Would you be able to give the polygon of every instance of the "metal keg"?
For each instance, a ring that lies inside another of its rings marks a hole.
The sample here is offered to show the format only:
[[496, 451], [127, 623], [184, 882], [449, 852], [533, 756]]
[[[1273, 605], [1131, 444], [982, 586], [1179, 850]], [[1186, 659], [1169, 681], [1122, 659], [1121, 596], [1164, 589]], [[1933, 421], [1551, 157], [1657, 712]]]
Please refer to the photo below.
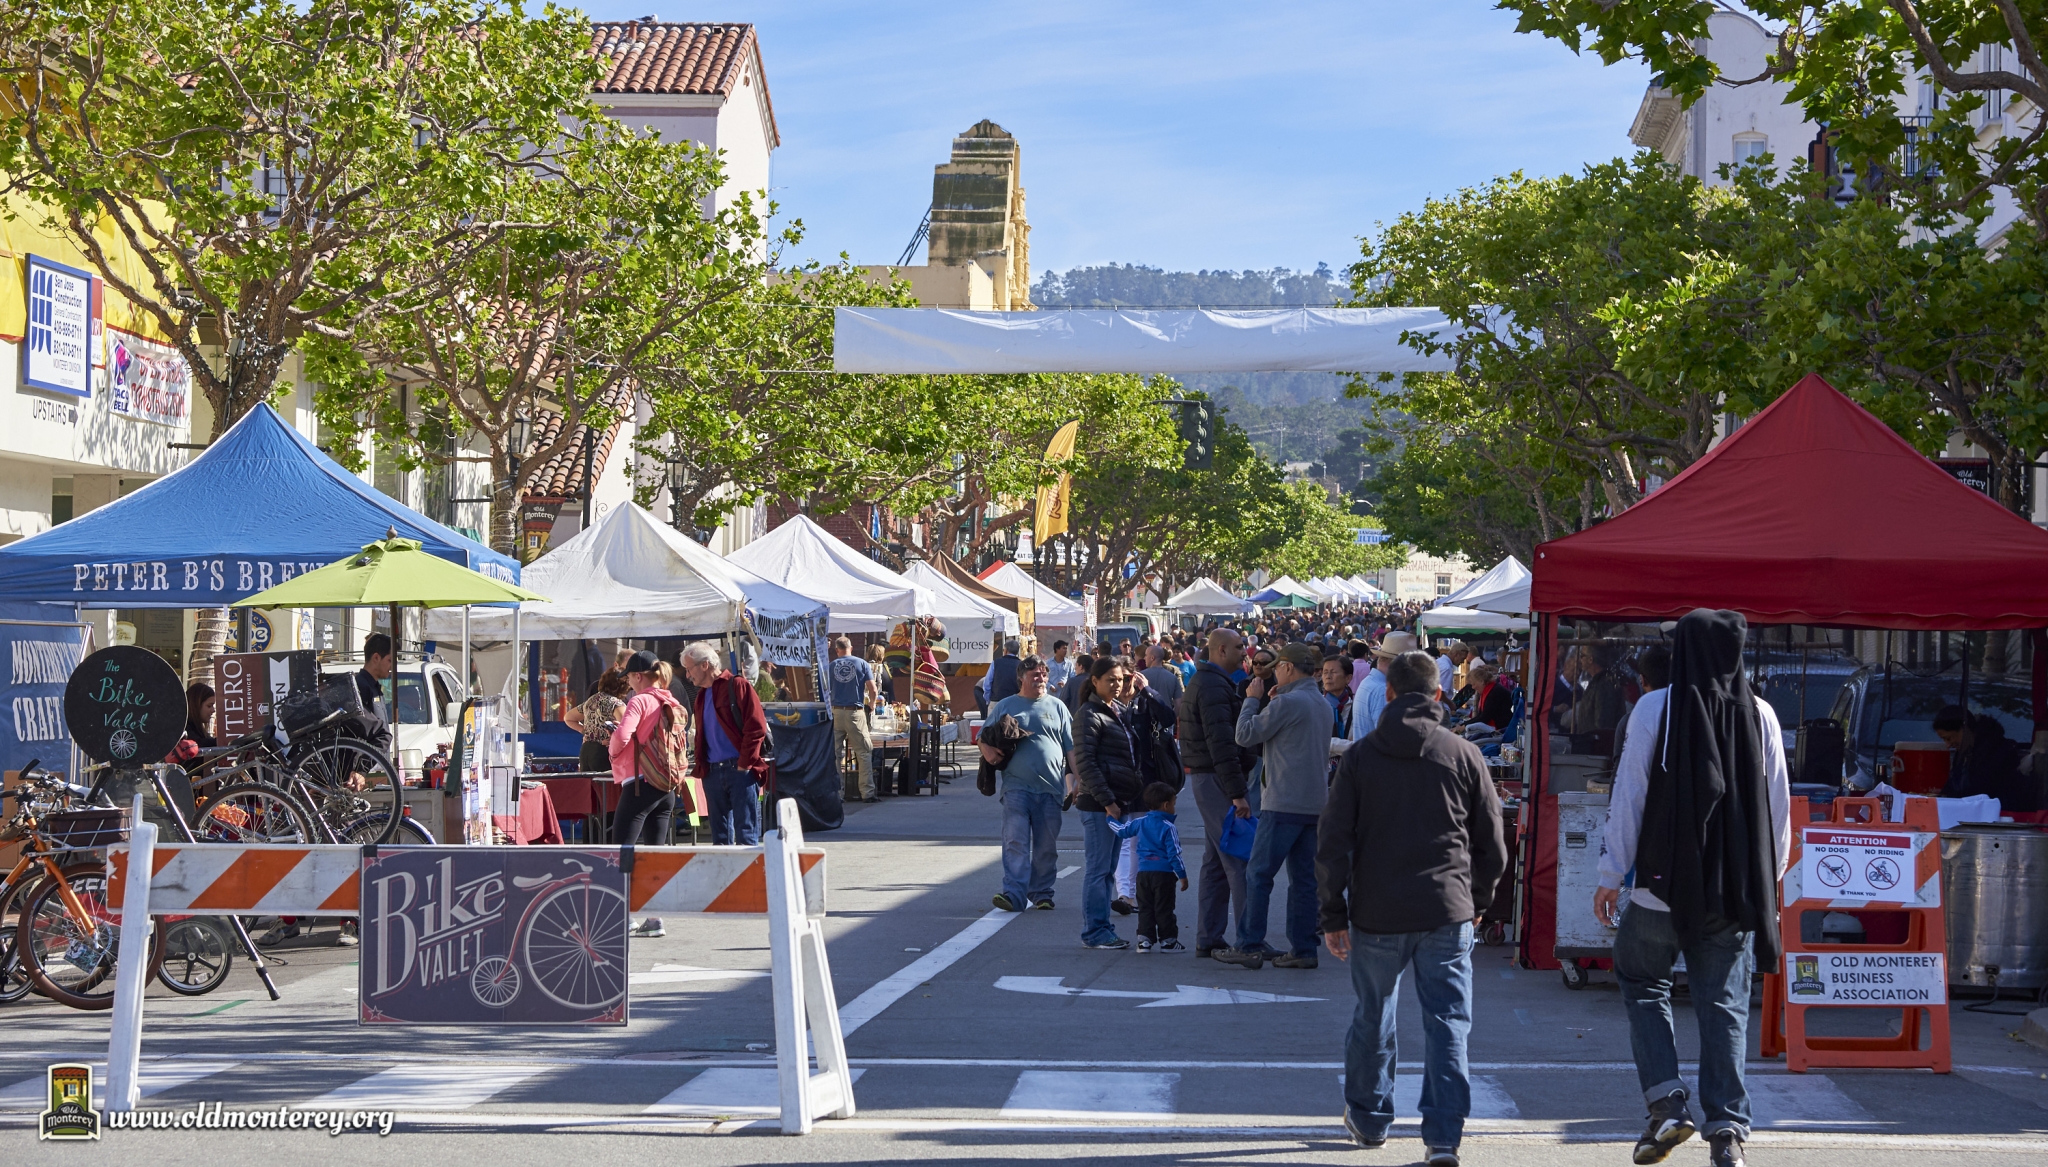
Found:
[[1943, 898], [1948, 939], [1948, 973], [1950, 983], [2033, 990], [2048, 984], [2048, 834], [2022, 824], [1963, 824], [1942, 832]]

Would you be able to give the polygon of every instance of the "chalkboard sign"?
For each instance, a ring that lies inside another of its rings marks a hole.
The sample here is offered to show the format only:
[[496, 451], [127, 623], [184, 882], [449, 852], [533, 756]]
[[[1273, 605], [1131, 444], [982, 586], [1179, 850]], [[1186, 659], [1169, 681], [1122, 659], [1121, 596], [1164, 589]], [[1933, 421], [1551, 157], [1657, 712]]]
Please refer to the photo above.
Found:
[[83, 753], [94, 760], [129, 769], [160, 761], [182, 738], [187, 713], [183, 687], [174, 669], [161, 657], [137, 646], [113, 646], [91, 654], [73, 670], [64, 694], [64, 716], [71, 735]]

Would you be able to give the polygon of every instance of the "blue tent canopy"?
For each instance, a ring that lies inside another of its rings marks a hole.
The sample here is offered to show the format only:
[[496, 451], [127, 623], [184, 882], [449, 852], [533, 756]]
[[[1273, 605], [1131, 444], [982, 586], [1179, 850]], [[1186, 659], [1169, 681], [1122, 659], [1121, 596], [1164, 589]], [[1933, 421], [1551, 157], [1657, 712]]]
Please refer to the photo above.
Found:
[[402, 505], [358, 479], [293, 429], [269, 405], [259, 405], [188, 465], [128, 496], [32, 537], [0, 548], [0, 600], [71, 604], [91, 608], [183, 608], [224, 606], [340, 558], [395, 529], [400, 537], [420, 540], [425, 551], [506, 582], [519, 582], [519, 563]]

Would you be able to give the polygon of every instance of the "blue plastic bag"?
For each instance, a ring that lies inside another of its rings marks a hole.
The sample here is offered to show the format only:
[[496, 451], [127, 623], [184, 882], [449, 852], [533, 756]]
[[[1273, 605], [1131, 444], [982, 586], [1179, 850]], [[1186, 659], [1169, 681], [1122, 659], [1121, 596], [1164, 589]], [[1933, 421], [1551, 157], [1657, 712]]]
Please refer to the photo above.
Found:
[[1228, 810], [1222, 820], [1218, 848], [1221, 852], [1246, 862], [1250, 860], [1258, 820], [1256, 816], [1248, 818], [1241, 817], [1233, 810]]

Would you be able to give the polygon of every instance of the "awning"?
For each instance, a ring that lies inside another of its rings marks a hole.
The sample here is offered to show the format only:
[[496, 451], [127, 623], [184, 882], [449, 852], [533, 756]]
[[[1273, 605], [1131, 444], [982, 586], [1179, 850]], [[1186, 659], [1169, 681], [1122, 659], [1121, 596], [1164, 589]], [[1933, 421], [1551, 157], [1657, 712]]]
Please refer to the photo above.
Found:
[[1005, 561], [986, 570], [980, 576], [981, 581], [988, 586], [1017, 597], [1033, 600], [1035, 608], [1034, 623], [1041, 628], [1080, 629], [1086, 626], [1086, 618], [1082, 605], [1077, 601], [1046, 587], [1013, 562]]
[[1526, 613], [1531, 577], [1527, 568], [1511, 555], [1441, 600], [1437, 606], [1452, 606], [1489, 611]]
[[807, 516], [799, 514], [728, 556], [727, 561], [798, 594], [820, 598], [829, 606], [831, 632], [883, 633], [906, 617], [930, 615], [936, 603], [931, 591], [881, 566], [834, 537]]
[[1023, 312], [972, 312], [952, 309], [844, 308], [835, 309], [834, 372], [897, 374], [1115, 372], [1139, 374], [1286, 371], [1389, 372], [1451, 371], [1449, 356], [1427, 356], [1400, 342], [1403, 332], [1447, 333], [1454, 329], [1444, 314], [1435, 308], [1300, 308], [1241, 311], [1195, 310], [1054, 310]]
[[924, 562], [914, 562], [905, 567], [904, 578], [931, 590], [934, 600], [932, 613], [943, 624], [949, 649], [949, 663], [978, 664], [993, 661], [996, 637], [1019, 635], [1020, 626], [1016, 613], [997, 606], [972, 594], [941, 571]]
[[1525, 618], [1464, 608], [1439, 605], [1418, 615], [1416, 622], [1416, 632], [1428, 635], [1444, 635], [1480, 633], [1527, 632], [1530, 626]]
[[1255, 611], [1256, 605], [1231, 593], [1212, 579], [1199, 578], [1191, 584], [1167, 598], [1164, 605], [1167, 609], [1195, 615], [1243, 615]]
[[349, 554], [395, 530], [396, 536], [420, 542], [424, 551], [505, 582], [521, 583], [519, 563], [391, 499], [339, 465], [291, 427], [268, 404], [259, 404], [186, 466], [135, 492], [37, 535], [0, 548], [0, 600], [75, 604], [90, 608], [189, 608], [226, 606]]

